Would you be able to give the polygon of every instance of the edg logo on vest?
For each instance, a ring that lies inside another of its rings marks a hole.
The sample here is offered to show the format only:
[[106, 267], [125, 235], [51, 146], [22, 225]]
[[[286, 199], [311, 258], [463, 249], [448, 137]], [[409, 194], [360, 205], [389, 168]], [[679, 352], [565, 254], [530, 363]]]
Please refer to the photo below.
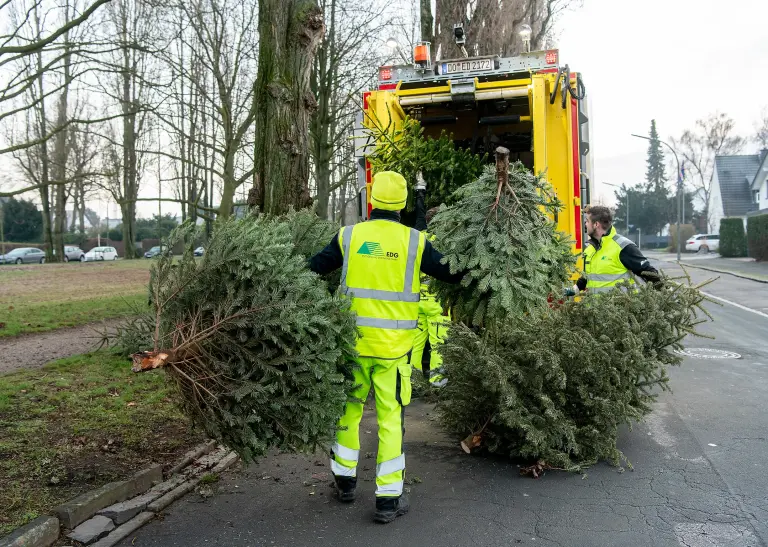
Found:
[[385, 252], [382, 248], [380, 243], [376, 242], [365, 241], [357, 252], [357, 254], [367, 256], [373, 258], [381, 258], [393, 260], [399, 258], [399, 253], [393, 252]]

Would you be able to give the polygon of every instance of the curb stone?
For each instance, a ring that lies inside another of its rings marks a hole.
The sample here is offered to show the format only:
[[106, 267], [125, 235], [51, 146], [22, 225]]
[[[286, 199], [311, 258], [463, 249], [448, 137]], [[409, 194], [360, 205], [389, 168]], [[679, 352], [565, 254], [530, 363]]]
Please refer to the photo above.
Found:
[[87, 520], [68, 533], [66, 537], [75, 541], [88, 545], [96, 541], [110, 532], [115, 529], [115, 523], [109, 518], [104, 516], [99, 515]]
[[130, 498], [151, 488], [154, 484], [162, 481], [162, 465], [155, 465], [137, 473], [131, 479], [106, 484], [100, 488], [85, 493], [61, 505], [53, 510], [59, 518], [63, 526], [68, 529], [73, 529], [103, 508]]
[[691, 267], [697, 269], [718, 273], [726, 274], [731, 275], [736, 277], [753, 281], [761, 283], [768, 284], [768, 279], [763, 279], [755, 277], [745, 274], [734, 272], [729, 270], [717, 269], [711, 267], [698, 265], [694, 265], [687, 262], [680, 262], [686, 267]]
[[221, 446], [216, 449], [216, 441], [208, 441], [184, 455], [181, 462], [186, 462], [184, 469], [177, 464], [170, 469], [176, 472], [162, 483], [162, 465], [154, 465], [135, 474], [127, 480], [108, 484], [70, 500], [52, 511], [62, 519], [52, 516], [42, 516], [0, 539], [0, 547], [48, 547], [60, 538], [60, 526], [72, 533], [79, 525], [93, 521], [90, 525], [111, 523], [110, 533], [93, 543], [97, 537], [90, 538], [90, 545], [97, 547], [111, 547], [155, 517], [155, 513], [146, 507], [163, 499], [163, 508], [193, 489], [198, 484], [203, 473], [208, 470], [214, 473], [223, 471], [239, 459], [237, 455]]
[[169, 492], [151, 503], [147, 507], [148, 511], [155, 513], [159, 512], [176, 500], [194, 489], [195, 486], [200, 482], [200, 478], [195, 478], [187, 481], [175, 489]]
[[17, 529], [9, 535], [0, 539], [0, 547], [47, 547], [54, 543], [59, 537], [59, 521], [56, 517], [50, 516], [42, 516], [35, 519], [26, 525]]
[[151, 520], [155, 517], [155, 513], [146, 511], [141, 513], [129, 521], [114, 530], [108, 535], [92, 545], [91, 547], [111, 547], [125, 538]]
[[[149, 522], [163, 509], [182, 496], [193, 490], [200, 480], [204, 467], [197, 475], [184, 481], [176, 487], [157, 499], [148, 506], [146, 510], [114, 530], [108, 535], [90, 546], [93, 547], [112, 547]], [[228, 453], [215, 464], [210, 472], [221, 472], [233, 464], [239, 459], [235, 453]]]
[[177, 473], [197, 459], [204, 455], [208, 454], [216, 448], [216, 441], [212, 440], [201, 445], [186, 453], [184, 457], [175, 465], [169, 469], [167, 475], [172, 476]]

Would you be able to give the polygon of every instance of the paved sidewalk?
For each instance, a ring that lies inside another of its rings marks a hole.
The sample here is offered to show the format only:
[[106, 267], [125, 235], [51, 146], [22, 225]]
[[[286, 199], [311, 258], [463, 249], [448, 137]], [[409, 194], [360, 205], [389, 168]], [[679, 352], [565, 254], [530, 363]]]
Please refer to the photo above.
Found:
[[[697, 268], [714, 272], [729, 274], [759, 282], [768, 283], [768, 262], [757, 262], [751, 258], [724, 258], [718, 255], [681, 254], [681, 263], [687, 267]], [[643, 251], [648, 258], [670, 262], [676, 262], [676, 254], [663, 252], [649, 251]]]

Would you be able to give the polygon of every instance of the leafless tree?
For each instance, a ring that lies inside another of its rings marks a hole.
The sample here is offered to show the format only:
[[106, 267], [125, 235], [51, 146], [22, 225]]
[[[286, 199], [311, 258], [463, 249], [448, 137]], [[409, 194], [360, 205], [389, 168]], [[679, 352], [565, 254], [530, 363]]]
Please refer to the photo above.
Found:
[[738, 153], [743, 148], [745, 141], [742, 137], [734, 135], [735, 125], [733, 119], [723, 113], [716, 112], [696, 121], [693, 129], [684, 131], [678, 139], [672, 139], [672, 145], [680, 157], [681, 162], [685, 162], [687, 172], [691, 174], [694, 191], [704, 199], [703, 215], [707, 222], [708, 230], [712, 230], [710, 223], [710, 200], [715, 172], [715, 157], [719, 155], [732, 155]]
[[[95, 0], [79, 11], [77, 3], [65, 5], [66, 18], [58, 18], [56, 12], [61, 12], [61, 8], [44, 0], [3, 0], [0, 4], [0, 21], [8, 24], [6, 28], [0, 29], [0, 87], [0, 121], [12, 125], [16, 120], [25, 118], [25, 112], [39, 106], [60, 93], [63, 87], [82, 74], [81, 70], [72, 68], [72, 54], [89, 49], [89, 44], [63, 45], [62, 40], [66, 42], [71, 33], [90, 18], [99, 8], [112, 0]], [[68, 118], [63, 125], [46, 126], [45, 134], [30, 135], [29, 141], [14, 141], [0, 149], [1, 155], [36, 146], [50, 139], [70, 125], [82, 121], [75, 118]], [[41, 80], [48, 74], [59, 71], [65, 62], [70, 62], [70, 79], [60, 81], [58, 85], [43, 86], [43, 93], [39, 89]], [[34, 88], [38, 88], [36, 96], [32, 94]], [[56, 25], [53, 20], [60, 21]]]
[[90, 199], [95, 195], [97, 188], [95, 181], [100, 175], [95, 166], [99, 151], [98, 147], [99, 141], [98, 135], [94, 133], [87, 127], [77, 127], [69, 132], [69, 177], [71, 181], [69, 188], [72, 200], [72, 217], [68, 228], [70, 232], [78, 232], [82, 235], [86, 233], [85, 222], [87, 215], [86, 201]]
[[548, 46], [554, 25], [560, 15], [566, 10], [581, 3], [579, 0], [514, 0], [501, 2], [497, 0], [436, 0], [435, 29], [433, 52], [439, 54], [443, 59], [460, 57], [461, 53], [454, 43], [453, 32], [453, 25], [461, 22], [468, 37], [466, 46], [471, 55], [476, 51], [482, 55], [499, 54], [503, 56], [512, 56], [522, 51], [522, 42], [517, 33], [520, 25], [527, 23], [532, 27], [531, 50], [543, 49]]
[[185, 218], [194, 218], [200, 210], [210, 214], [214, 208], [214, 182], [220, 185], [221, 199], [216, 212], [225, 217], [231, 214], [237, 189], [253, 176], [253, 127], [256, 114], [254, 95], [258, 53], [257, 20], [258, 7], [257, 0], [197, 0], [175, 4], [167, 13], [166, 28], [174, 30], [172, 47], [161, 56], [173, 79], [163, 108], [157, 112], [174, 144], [173, 150], [159, 151], [168, 160], [175, 175], [176, 200], [182, 202]]
[[318, 107], [310, 122], [310, 151], [312, 162], [312, 177], [316, 193], [317, 213], [324, 218], [336, 211], [334, 207], [329, 210], [329, 203], [332, 197], [355, 176], [354, 154], [347, 154], [347, 146], [353, 127], [354, 119], [359, 109], [359, 99], [362, 91], [371, 87], [378, 67], [383, 61], [381, 57], [380, 37], [383, 31], [391, 25], [393, 19], [388, 16], [389, 6], [381, 2], [365, 6], [352, 0], [323, 0], [320, 5], [323, 10], [327, 25], [314, 62], [310, 83], [310, 87], [317, 100]]
[[125, 257], [130, 259], [136, 257], [132, 243], [135, 239], [136, 204], [140, 188], [143, 171], [147, 158], [143, 151], [151, 141], [151, 122], [150, 113], [157, 99], [155, 89], [159, 77], [154, 52], [158, 49], [157, 8], [146, 0], [113, 0], [104, 14], [102, 23], [112, 47], [97, 59], [100, 65], [100, 80], [93, 85], [105, 99], [107, 111], [113, 113], [117, 121], [106, 123], [101, 137], [108, 142], [109, 152], [105, 157], [104, 188], [121, 208]]
[[761, 150], [768, 149], [768, 107], [764, 107], [761, 113], [761, 116], [759, 120], [755, 122], [754, 126], [755, 132], [753, 139], [757, 144]]

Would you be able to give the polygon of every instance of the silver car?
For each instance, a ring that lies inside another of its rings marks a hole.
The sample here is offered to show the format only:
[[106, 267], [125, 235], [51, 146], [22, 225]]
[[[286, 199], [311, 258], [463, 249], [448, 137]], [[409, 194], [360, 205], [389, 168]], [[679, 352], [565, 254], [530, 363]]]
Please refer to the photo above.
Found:
[[85, 252], [80, 248], [76, 246], [65, 246], [64, 260], [65, 262], [74, 261], [85, 261]]
[[42, 250], [35, 248], [18, 248], [9, 252], [4, 255], [0, 255], [0, 264], [43, 263], [45, 262], [45, 254]]

